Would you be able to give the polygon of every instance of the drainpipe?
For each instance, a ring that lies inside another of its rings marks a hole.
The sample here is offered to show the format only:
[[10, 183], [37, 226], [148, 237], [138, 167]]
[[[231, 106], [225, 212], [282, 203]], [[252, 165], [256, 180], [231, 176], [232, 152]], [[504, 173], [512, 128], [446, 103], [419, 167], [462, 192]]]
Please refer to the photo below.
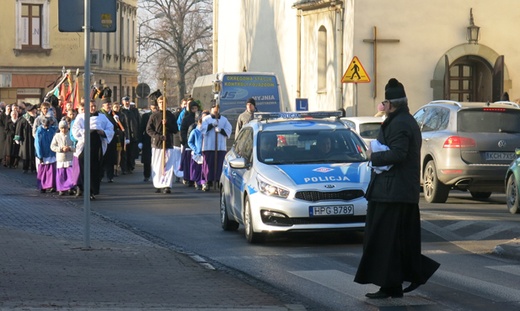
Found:
[[297, 40], [296, 55], [297, 59], [296, 64], [297, 64], [296, 73], [297, 77], [296, 78], [296, 98], [301, 98], [301, 52], [302, 54], [301, 47], [301, 20], [302, 12], [299, 8], [297, 11], [297, 21], [296, 32], [297, 30], [296, 36]]
[[218, 43], [219, 23], [219, 18], [218, 20], [219, 12], [219, 0], [214, 0], [213, 3], [213, 73], [216, 73], [218, 70]]
[[123, 53], [123, 36], [125, 29], [124, 25], [123, 10], [123, 3], [120, 4], [119, 17], [120, 22], [119, 33], [119, 98], [123, 98], [121, 97], [126, 95], [124, 93], [123, 95], [122, 78], [122, 71], [123, 61], [122, 57]]
[[336, 4], [335, 14], [336, 40], [335, 39], [336, 45], [337, 73], [336, 75], [337, 79], [336, 100], [336, 111], [343, 107], [343, 84], [341, 81], [343, 74], [343, 29], [344, 25], [343, 23], [344, 9], [342, 4]]

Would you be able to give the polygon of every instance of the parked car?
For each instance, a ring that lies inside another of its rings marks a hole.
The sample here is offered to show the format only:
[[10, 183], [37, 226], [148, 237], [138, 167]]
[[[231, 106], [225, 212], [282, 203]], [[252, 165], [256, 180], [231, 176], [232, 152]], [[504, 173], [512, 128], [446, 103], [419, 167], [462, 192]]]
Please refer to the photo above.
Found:
[[378, 134], [382, 123], [383, 123], [384, 119], [380, 117], [362, 116], [358, 117], [346, 117], [340, 118], [344, 123], [358, 133], [365, 141], [369, 145], [371, 140], [377, 139]]
[[414, 115], [421, 129], [422, 137], [421, 160], [422, 167], [421, 178], [425, 201], [433, 203], [443, 203], [447, 200], [450, 189], [469, 190], [473, 198], [482, 199], [489, 198], [492, 192], [504, 193], [504, 177], [511, 161], [515, 159], [515, 148], [520, 147], [520, 108], [516, 103], [508, 102], [487, 103], [483, 102], [459, 102], [444, 100], [430, 102], [419, 109]]
[[519, 202], [520, 186], [520, 148], [515, 149], [516, 159], [512, 162], [508, 168], [505, 178], [505, 183], [506, 203], [508, 209], [511, 214], [515, 214], [520, 212]]
[[234, 144], [225, 157], [222, 174], [220, 178], [220, 207], [221, 225], [224, 230], [237, 230], [240, 224], [244, 225], [246, 239], [251, 243], [262, 242], [268, 233], [283, 232], [343, 230], [363, 230], [365, 225], [367, 203], [364, 197], [370, 177], [365, 145], [362, 138], [339, 120], [340, 112], [320, 113], [255, 113], [256, 119], [251, 121], [242, 128]]

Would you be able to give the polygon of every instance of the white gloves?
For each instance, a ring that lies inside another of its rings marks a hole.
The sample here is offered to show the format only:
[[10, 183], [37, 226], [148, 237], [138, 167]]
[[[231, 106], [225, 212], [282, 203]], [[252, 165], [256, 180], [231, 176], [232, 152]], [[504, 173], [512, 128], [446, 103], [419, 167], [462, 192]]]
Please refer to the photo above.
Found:
[[113, 117], [116, 122], [119, 122], [120, 120], [118, 115], [114, 115]]
[[142, 143], [138, 143], [138, 148], [141, 149], [142, 149], [143, 145]]
[[20, 141], [17, 140], [13, 141], [17, 144], [20, 144]]
[[130, 140], [129, 139], [125, 139], [125, 144], [129, 144], [130, 142]]
[[217, 126], [216, 128], [215, 126], [215, 130], [218, 134], [220, 132], [220, 128]]

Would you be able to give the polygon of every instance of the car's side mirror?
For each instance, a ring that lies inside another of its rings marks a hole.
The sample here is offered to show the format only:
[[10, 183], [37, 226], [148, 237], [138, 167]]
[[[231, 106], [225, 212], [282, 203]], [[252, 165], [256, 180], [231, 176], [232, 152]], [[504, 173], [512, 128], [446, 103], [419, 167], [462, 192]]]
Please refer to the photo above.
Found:
[[245, 158], [239, 157], [229, 161], [229, 164], [231, 168], [236, 169], [245, 169], [249, 168], [249, 164], [247, 160]]

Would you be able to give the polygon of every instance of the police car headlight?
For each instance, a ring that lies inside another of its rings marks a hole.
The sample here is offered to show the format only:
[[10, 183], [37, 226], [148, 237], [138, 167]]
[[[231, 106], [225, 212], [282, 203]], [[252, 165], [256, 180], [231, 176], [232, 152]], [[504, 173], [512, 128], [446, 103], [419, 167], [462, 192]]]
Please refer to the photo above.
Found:
[[279, 186], [274, 185], [268, 182], [259, 176], [257, 178], [260, 192], [266, 195], [271, 196], [275, 196], [285, 198], [287, 198], [289, 194], [289, 190], [283, 188]]

